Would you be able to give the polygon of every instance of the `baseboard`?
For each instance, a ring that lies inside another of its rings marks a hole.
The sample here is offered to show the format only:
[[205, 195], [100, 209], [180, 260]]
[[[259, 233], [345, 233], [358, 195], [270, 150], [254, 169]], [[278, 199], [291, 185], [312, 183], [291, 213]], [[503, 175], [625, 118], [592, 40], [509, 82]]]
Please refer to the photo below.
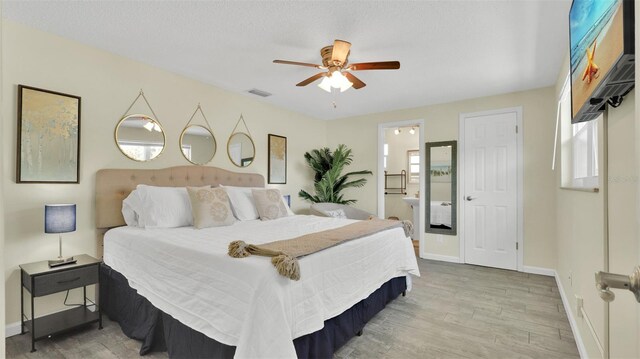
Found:
[[577, 347], [580, 357], [585, 359], [588, 358], [586, 348], [583, 340], [579, 333], [576, 321], [568, 299], [566, 296], [562, 283], [556, 271], [554, 271], [554, 275], [558, 288], [562, 301], [566, 314], [568, 318]]
[[523, 266], [523, 270], [522, 271], [526, 273], [535, 274], [554, 277], [556, 276], [556, 274], [555, 270], [546, 268], [530, 266]]
[[21, 333], [21, 327], [20, 329], [21, 323], [19, 322], [15, 322], [17, 323], [13, 323], [6, 325], [5, 330], [5, 338], [6, 338], [17, 335]]
[[435, 254], [425, 253], [421, 258], [432, 260], [448, 262], [457, 263], [461, 263], [460, 258], [458, 257], [442, 255]]

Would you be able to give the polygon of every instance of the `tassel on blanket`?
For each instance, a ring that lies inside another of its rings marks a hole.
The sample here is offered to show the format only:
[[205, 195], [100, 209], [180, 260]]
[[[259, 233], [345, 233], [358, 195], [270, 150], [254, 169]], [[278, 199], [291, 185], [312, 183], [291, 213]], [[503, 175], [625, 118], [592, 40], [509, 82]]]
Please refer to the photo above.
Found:
[[406, 237], [411, 237], [414, 231], [414, 227], [411, 221], [407, 220], [403, 220], [402, 222], [403, 226], [403, 229]]
[[247, 257], [251, 255], [247, 249], [248, 245], [243, 241], [234, 241], [229, 244], [228, 251], [229, 256], [236, 258], [242, 258]]
[[281, 254], [272, 258], [271, 262], [275, 266], [277, 270], [280, 275], [284, 276], [296, 281], [300, 279], [300, 271], [299, 264], [297, 259], [286, 254]]

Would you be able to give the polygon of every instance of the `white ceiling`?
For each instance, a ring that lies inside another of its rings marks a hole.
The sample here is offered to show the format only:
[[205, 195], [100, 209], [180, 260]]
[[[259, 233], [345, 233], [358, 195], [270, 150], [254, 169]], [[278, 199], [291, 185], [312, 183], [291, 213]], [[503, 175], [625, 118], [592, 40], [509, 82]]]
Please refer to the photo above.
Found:
[[[534, 0], [489, 1], [467, 0], [463, 1], [387, 1], [379, 2], [357, 1], [278, 1], [241, 2], [237, 1], [175, 1], [165, 2], [143, 1], [49, 1], [3, 1], [3, 14], [6, 18], [224, 88], [259, 99], [245, 91], [255, 88], [269, 92], [274, 95], [260, 100], [317, 118], [331, 119], [426, 105], [542, 87], [554, 84], [568, 46], [568, 14], [571, 0]], [[300, 81], [315, 74], [317, 69], [273, 64], [273, 59], [320, 63], [319, 49], [332, 43], [335, 38], [352, 42], [350, 62], [400, 60], [402, 69], [395, 71], [364, 71], [354, 73], [368, 85], [364, 89], [328, 94], [313, 84], [302, 88], [294, 86]]]

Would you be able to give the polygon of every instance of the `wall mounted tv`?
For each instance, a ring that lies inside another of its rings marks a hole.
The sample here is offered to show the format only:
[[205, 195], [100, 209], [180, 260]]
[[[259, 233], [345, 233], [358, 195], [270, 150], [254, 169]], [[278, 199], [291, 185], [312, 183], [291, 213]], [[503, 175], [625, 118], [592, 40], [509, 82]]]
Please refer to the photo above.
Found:
[[624, 96], [633, 89], [635, 72], [634, 26], [634, 0], [573, 0], [569, 16], [570, 28], [570, 60], [572, 107], [572, 123], [576, 123], [596, 119], [604, 110], [607, 104], [617, 107], [621, 103]]

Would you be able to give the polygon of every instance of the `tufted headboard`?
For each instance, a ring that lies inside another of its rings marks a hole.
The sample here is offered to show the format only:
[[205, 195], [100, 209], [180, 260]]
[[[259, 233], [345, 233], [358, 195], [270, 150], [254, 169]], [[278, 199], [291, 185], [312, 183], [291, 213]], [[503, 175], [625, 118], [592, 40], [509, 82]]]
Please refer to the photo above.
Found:
[[126, 225], [121, 212], [122, 202], [138, 184], [172, 187], [176, 187], [216, 185], [224, 185], [246, 187], [264, 187], [265, 181], [263, 175], [252, 173], [240, 173], [228, 171], [217, 167], [192, 166], [179, 166], [162, 169], [103, 169], [98, 171], [96, 175], [96, 228], [103, 229]]

